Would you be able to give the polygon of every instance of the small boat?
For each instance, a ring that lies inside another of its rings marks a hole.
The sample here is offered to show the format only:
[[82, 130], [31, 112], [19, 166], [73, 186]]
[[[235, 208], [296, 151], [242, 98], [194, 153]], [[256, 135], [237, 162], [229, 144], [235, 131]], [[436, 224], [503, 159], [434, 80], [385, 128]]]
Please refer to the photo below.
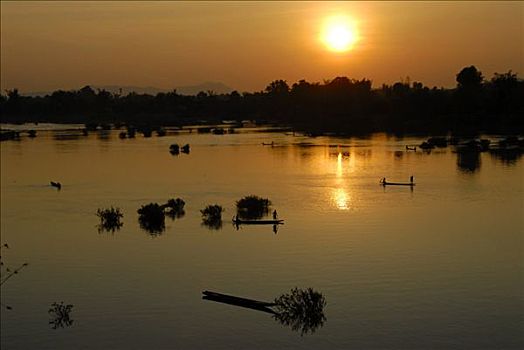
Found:
[[244, 224], [249, 225], [272, 225], [283, 224], [284, 220], [283, 219], [263, 220], [252, 220], [232, 219], [233, 223], [236, 225]]
[[233, 305], [247, 308], [265, 312], [272, 314], [276, 314], [276, 312], [270, 308], [277, 304], [267, 302], [238, 297], [207, 291], [203, 291], [202, 299], [211, 301]]
[[270, 307], [275, 305], [275, 303], [273, 303], [261, 301], [250, 299], [233, 296], [220, 293], [216, 292], [208, 291], [207, 290], [202, 292], [203, 295], [207, 297], [215, 299], [220, 299], [235, 302], [242, 304], [257, 304], [255, 305]]
[[388, 182], [381, 182], [381, 185], [385, 186], [389, 185], [396, 186], [414, 186], [417, 184], [413, 183], [409, 182], [410, 183], [404, 183]]

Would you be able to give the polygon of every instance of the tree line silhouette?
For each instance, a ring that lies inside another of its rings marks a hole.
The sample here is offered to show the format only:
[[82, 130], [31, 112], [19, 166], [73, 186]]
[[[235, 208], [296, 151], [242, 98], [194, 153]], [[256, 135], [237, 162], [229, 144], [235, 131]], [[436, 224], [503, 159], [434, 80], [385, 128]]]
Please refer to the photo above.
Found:
[[70, 91], [57, 90], [49, 95], [32, 97], [21, 95], [17, 89], [7, 90], [5, 95], [0, 93], [0, 114], [2, 122], [113, 123], [121, 123], [138, 126], [179, 126], [204, 120], [213, 123], [224, 119], [233, 120], [251, 119], [290, 125], [295, 129], [315, 134], [329, 133], [352, 134], [384, 131], [389, 132], [486, 132], [509, 133], [522, 132], [524, 128], [524, 81], [510, 70], [506, 73], [496, 73], [488, 81], [474, 65], [462, 69], [456, 76], [457, 87], [451, 89], [428, 87], [419, 82], [412, 82], [408, 79], [390, 85], [386, 84], [373, 89], [371, 80], [343, 77], [312, 83], [302, 80], [290, 85], [284, 80], [274, 80], [263, 91], [255, 92], [216, 94], [212, 91], [203, 91], [195, 95], [182, 95], [174, 91], [154, 95], [131, 93], [123, 95], [102, 90], [96, 91], [89, 86]]

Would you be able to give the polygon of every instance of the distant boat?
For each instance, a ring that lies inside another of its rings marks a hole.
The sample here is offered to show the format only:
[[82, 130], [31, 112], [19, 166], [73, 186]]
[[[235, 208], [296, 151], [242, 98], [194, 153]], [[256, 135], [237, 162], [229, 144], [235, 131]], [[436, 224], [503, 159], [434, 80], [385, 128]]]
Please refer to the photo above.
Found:
[[232, 222], [236, 225], [246, 224], [247, 225], [272, 225], [283, 224], [284, 220], [283, 219], [263, 220], [247, 220], [237, 219], [233, 218]]
[[414, 186], [417, 184], [409, 182], [407, 183], [388, 182], [381, 182], [380, 184], [384, 186], [392, 185], [393, 186]]

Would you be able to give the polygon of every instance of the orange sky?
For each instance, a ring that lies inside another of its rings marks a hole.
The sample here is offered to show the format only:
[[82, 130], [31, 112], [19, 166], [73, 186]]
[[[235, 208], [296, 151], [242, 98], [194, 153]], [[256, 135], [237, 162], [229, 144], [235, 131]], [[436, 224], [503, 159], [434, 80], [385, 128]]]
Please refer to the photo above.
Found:
[[[295, 2], [9, 2], [1, 1], [1, 89], [18, 88], [22, 91], [36, 91], [79, 88], [85, 85], [117, 85], [150, 86], [169, 89], [178, 86], [198, 84], [207, 81], [220, 81], [240, 91], [262, 90], [271, 80], [284, 79], [291, 83], [301, 79], [320, 81], [343, 75], [353, 78], [370, 78], [375, 86], [397, 81], [408, 76], [429, 86], [455, 86], [455, 74], [464, 66], [475, 64], [488, 78], [495, 72], [505, 72], [511, 69], [524, 77], [524, 2]], [[337, 14], [349, 15], [357, 23], [360, 39], [348, 53], [335, 53], [326, 49], [318, 38], [324, 18]]]

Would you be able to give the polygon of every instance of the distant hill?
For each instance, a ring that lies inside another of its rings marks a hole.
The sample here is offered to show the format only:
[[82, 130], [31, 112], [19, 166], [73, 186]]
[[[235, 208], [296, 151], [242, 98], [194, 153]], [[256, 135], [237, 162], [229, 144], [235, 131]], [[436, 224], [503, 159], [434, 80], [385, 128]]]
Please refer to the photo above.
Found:
[[[202, 91], [206, 92], [211, 91], [217, 94], [221, 94], [228, 93], [235, 90], [221, 82], [205, 82], [200, 84], [176, 87], [177, 93], [184, 95], [195, 95]], [[168, 92], [174, 89], [164, 89], [153, 87], [127, 86], [108, 85], [90, 85], [94, 90], [101, 89], [114, 93], [121, 93], [123, 96], [133, 92], [140, 94], [146, 94], [155, 95], [161, 92]], [[22, 92], [21, 94], [25, 96], [30, 96], [32, 97], [50, 95], [54, 91], [39, 91], [35, 92]]]
[[205, 82], [197, 85], [185, 86], [180, 86], [176, 88], [178, 93], [184, 95], [195, 95], [202, 91], [206, 92], [208, 91], [212, 91], [216, 94], [223, 94], [232, 92], [234, 89], [220, 82]]

